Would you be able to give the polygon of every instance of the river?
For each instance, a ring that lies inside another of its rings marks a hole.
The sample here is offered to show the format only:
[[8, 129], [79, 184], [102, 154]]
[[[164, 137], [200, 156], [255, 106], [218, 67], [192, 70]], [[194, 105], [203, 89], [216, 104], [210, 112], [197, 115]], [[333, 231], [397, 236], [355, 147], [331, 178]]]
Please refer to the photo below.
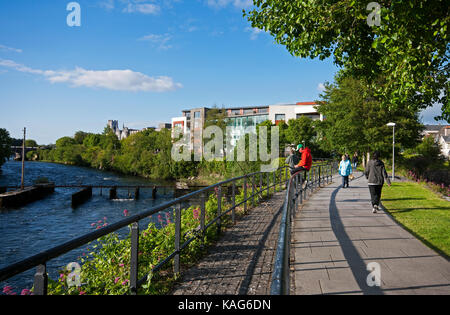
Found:
[[[112, 224], [124, 218], [124, 210], [128, 210], [129, 215], [134, 215], [173, 198], [174, 190], [170, 188], [158, 190], [157, 199], [152, 199], [151, 189], [141, 189], [139, 201], [128, 200], [128, 189], [118, 189], [118, 200], [109, 200], [109, 190], [103, 190], [101, 196], [100, 189], [93, 189], [93, 196], [90, 200], [74, 209], [71, 206], [71, 194], [80, 189], [56, 188], [54, 193], [42, 200], [34, 202], [22, 207], [13, 209], [0, 209], [0, 268], [4, 267], [85, 234], [94, 231], [95, 227], [91, 226], [92, 223], [100, 221]], [[88, 168], [41, 162], [25, 162], [25, 185], [30, 185], [38, 178], [45, 177], [57, 185], [120, 185], [124, 186], [169, 184], [164, 182], [152, 181], [138, 177], [120, 175], [116, 173], [95, 170]], [[3, 165], [0, 177], [0, 186], [20, 186], [21, 168], [21, 162], [8, 161]], [[59, 269], [71, 262], [76, 262], [88, 246], [84, 246], [48, 262], [47, 266], [50, 278], [56, 279]], [[18, 294], [25, 288], [30, 289], [33, 284], [34, 269], [0, 283], [0, 289], [7, 285], [11, 285]], [[149, 222], [159, 223], [155, 216], [140, 222], [140, 228], [145, 229]], [[123, 237], [128, 234], [129, 229], [125, 228], [118, 232]]]

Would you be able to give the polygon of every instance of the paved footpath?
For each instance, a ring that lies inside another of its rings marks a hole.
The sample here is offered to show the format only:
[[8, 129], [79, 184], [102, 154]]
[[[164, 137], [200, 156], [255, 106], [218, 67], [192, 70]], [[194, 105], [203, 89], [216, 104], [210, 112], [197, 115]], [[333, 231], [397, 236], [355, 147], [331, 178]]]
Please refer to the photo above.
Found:
[[278, 192], [271, 199], [263, 202], [258, 206], [249, 210], [249, 214], [241, 218], [236, 224], [225, 231], [216, 245], [211, 247], [206, 257], [197, 265], [185, 272], [180, 283], [175, 288], [172, 294], [179, 295], [268, 295], [270, 291], [270, 282], [275, 254], [281, 216], [280, 210], [284, 200], [285, 192]]
[[[295, 294], [450, 294], [450, 262], [426, 246], [395, 222], [389, 215], [382, 211], [375, 214], [371, 213], [370, 196], [366, 180], [360, 172], [350, 184], [350, 188], [342, 189], [340, 178], [336, 177], [334, 183], [319, 190], [311, 196], [296, 215], [294, 222], [292, 249], [295, 261], [290, 264], [295, 273]], [[368, 263], [377, 263], [380, 271], [381, 287], [369, 286], [366, 281], [370, 273], [367, 269]]]

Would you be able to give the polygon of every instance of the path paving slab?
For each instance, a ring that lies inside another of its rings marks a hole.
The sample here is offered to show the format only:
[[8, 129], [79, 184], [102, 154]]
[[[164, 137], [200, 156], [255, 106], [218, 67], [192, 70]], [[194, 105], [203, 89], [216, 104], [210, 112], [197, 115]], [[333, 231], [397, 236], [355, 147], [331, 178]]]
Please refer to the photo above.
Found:
[[[394, 221], [392, 217], [383, 211], [373, 215], [371, 211], [370, 196], [366, 180], [360, 172], [350, 184], [350, 188], [342, 188], [339, 179], [325, 188], [320, 189], [305, 202], [295, 216], [292, 243], [295, 263], [293, 264], [295, 284], [295, 294], [301, 295], [310, 294], [371, 294], [375, 295], [394, 294], [450, 294], [450, 262], [426, 246]], [[380, 271], [380, 286], [369, 286], [367, 280], [371, 270], [366, 269], [370, 263], [377, 263]]]

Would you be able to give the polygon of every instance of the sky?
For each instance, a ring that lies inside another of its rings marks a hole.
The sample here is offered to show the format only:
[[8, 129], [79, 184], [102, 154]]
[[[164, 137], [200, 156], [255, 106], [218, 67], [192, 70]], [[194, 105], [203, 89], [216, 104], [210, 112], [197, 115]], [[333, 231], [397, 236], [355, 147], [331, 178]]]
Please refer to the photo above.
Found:
[[[292, 57], [283, 46], [276, 44], [271, 36], [253, 28], [243, 15], [242, 10], [251, 8], [252, 0], [80, 0], [73, 2], [66, 0], [16, 0], [0, 2], [0, 128], [6, 128], [12, 137], [21, 138], [23, 128], [27, 127], [27, 138], [36, 140], [40, 144], [54, 143], [60, 137], [74, 135], [78, 130], [101, 133], [108, 120], [119, 120], [119, 125], [137, 129], [156, 126], [181, 115], [182, 110], [196, 107], [255, 106], [317, 100], [325, 82], [332, 82], [337, 69], [331, 59], [322, 61]], [[433, 117], [439, 113], [439, 108], [431, 108], [423, 114], [423, 122], [435, 124]]]

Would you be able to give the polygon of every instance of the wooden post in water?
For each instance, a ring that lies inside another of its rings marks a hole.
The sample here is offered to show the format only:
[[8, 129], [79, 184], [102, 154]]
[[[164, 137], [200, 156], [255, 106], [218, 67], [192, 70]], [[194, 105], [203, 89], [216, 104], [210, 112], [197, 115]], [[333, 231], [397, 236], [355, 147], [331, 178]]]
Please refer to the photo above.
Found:
[[135, 189], [135, 200], [138, 200], [140, 195], [140, 189], [141, 188], [137, 187]]
[[115, 199], [117, 199], [117, 187], [113, 187], [112, 189], [111, 187], [109, 194], [109, 198], [110, 200]]
[[22, 146], [22, 165], [21, 182], [21, 190], [25, 189], [24, 188], [24, 179], [25, 163], [25, 148], [26, 132], [26, 128], [24, 127], [23, 145]]

